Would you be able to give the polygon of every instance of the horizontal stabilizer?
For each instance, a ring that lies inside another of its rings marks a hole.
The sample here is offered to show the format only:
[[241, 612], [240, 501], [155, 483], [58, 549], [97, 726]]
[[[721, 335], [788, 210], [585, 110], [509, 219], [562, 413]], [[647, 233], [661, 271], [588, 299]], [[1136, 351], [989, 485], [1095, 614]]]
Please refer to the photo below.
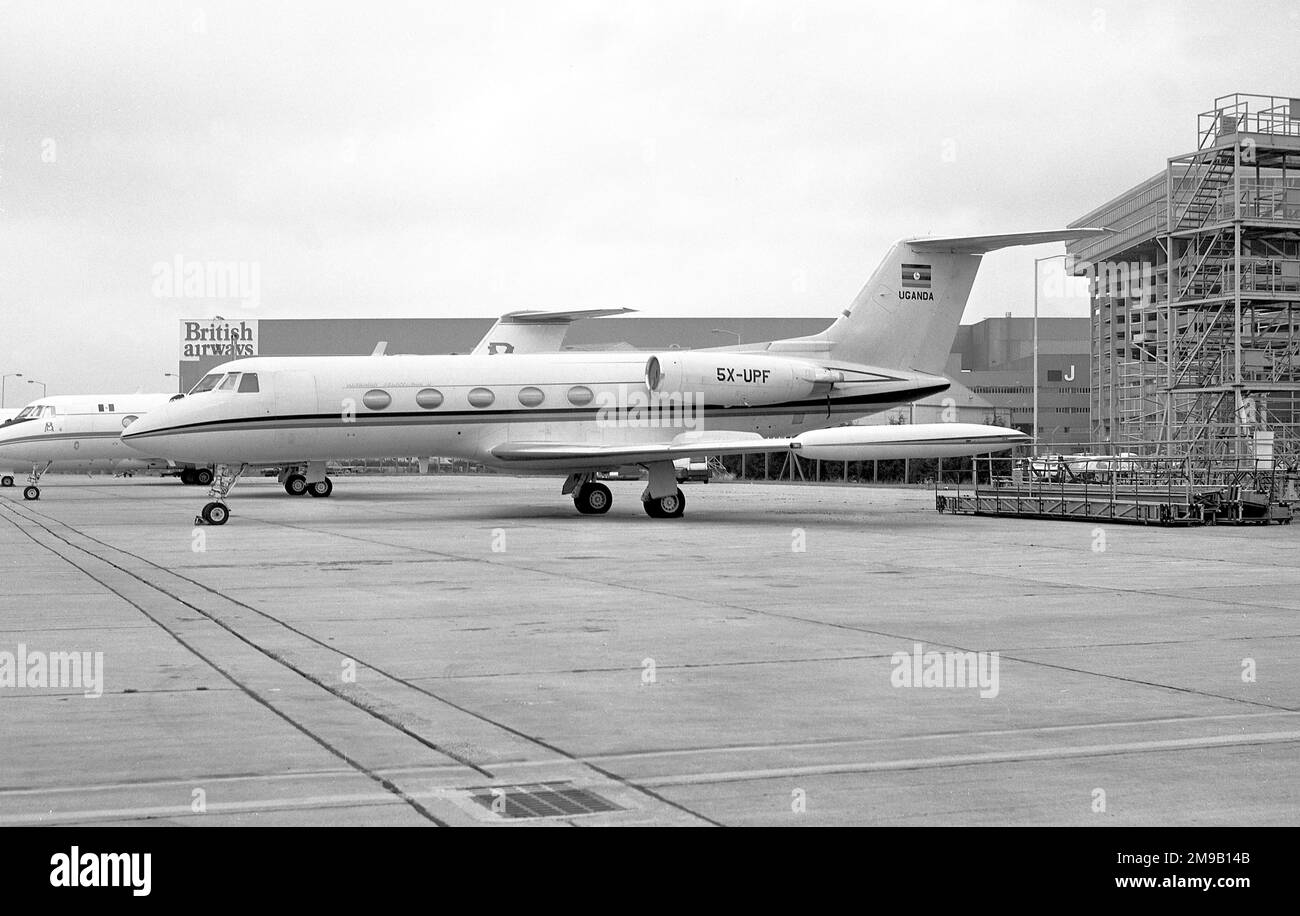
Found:
[[552, 353], [560, 350], [569, 326], [576, 321], [586, 318], [605, 317], [624, 314], [635, 311], [627, 308], [607, 308], [558, 311], [545, 311], [529, 310], [512, 312], [502, 315], [472, 351], [473, 355], [521, 354], [531, 353]]
[[1113, 231], [1105, 228], [1078, 228], [1072, 229], [1039, 231], [980, 236], [924, 238], [908, 240], [908, 245], [915, 250], [923, 252], [938, 251], [957, 253], [984, 253], [1009, 247], [1033, 245], [1074, 240]]
[[507, 313], [501, 316], [498, 323], [505, 324], [569, 324], [582, 319], [612, 316], [633, 313], [636, 309], [626, 308], [603, 308], [601, 309], [584, 309], [560, 311], [548, 311], [526, 310]]

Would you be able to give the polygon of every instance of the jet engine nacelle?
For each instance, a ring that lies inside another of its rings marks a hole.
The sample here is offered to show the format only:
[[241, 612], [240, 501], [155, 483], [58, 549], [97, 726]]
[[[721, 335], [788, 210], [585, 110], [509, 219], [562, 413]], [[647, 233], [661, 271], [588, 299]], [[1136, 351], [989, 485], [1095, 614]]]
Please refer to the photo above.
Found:
[[730, 351], [688, 351], [652, 355], [646, 364], [646, 384], [652, 392], [667, 395], [695, 393], [707, 404], [727, 407], [734, 406], [765, 405], [825, 396], [835, 383], [843, 380], [843, 374], [808, 361]]

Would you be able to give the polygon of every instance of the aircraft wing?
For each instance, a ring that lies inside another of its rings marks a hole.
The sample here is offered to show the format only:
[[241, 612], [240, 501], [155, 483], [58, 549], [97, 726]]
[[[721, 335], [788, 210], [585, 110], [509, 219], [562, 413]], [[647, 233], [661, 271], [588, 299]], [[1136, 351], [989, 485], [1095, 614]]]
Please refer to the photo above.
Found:
[[580, 319], [625, 314], [636, 310], [625, 308], [583, 309], [563, 311], [541, 311], [529, 310], [512, 312], [502, 315], [472, 351], [472, 355], [482, 355], [538, 353], [553, 353], [559, 351], [569, 326]]
[[501, 461], [524, 464], [553, 463], [575, 468], [591, 467], [598, 468], [671, 460], [692, 456], [750, 454], [785, 450], [794, 447], [792, 438], [765, 438], [755, 434], [732, 438], [720, 433], [719, 438], [709, 439], [700, 438], [662, 443], [605, 445], [588, 443], [522, 442], [508, 442], [491, 449], [493, 456]]
[[810, 431], [791, 438], [770, 438], [744, 433], [687, 433], [663, 443], [617, 443], [505, 442], [492, 449], [490, 454], [503, 464], [551, 470], [575, 470], [608, 468], [632, 464], [646, 464], [688, 457], [755, 454], [791, 450], [807, 458], [831, 460], [884, 460], [896, 458], [955, 457], [1002, 451], [1031, 441], [1030, 436], [1013, 429], [971, 424], [941, 423], [927, 424], [847, 426]]

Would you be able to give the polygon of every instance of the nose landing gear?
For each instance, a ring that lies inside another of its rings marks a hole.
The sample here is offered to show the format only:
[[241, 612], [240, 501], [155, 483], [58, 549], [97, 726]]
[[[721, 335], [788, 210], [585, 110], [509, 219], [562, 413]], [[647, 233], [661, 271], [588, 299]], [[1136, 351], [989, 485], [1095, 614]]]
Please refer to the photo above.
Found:
[[48, 469], [53, 462], [48, 462], [41, 468], [34, 464], [28, 480], [28, 485], [23, 492], [24, 499], [30, 501], [38, 500], [40, 496], [40, 490], [37, 485], [41, 477]]
[[198, 516], [194, 520], [195, 525], [207, 524], [217, 526], [224, 525], [229, 518], [230, 512], [225, 502], [228, 495], [247, 468], [247, 464], [241, 464], [236, 471], [231, 472], [229, 466], [223, 465], [216, 466], [208, 496], [213, 500], [205, 505]]

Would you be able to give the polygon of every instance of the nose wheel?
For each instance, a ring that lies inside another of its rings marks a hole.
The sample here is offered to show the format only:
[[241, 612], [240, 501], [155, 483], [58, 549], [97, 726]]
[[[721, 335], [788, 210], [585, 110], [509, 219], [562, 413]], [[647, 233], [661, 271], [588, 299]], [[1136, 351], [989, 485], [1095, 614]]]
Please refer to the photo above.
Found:
[[232, 472], [227, 465], [219, 465], [213, 469], [212, 482], [208, 494], [212, 501], [208, 502], [194, 520], [195, 525], [205, 525], [222, 526], [229, 520], [230, 512], [224, 501], [248, 466], [245, 463]]
[[37, 485], [42, 476], [52, 464], [52, 461], [47, 463], [42, 467], [34, 464], [28, 479], [28, 485], [24, 488], [23, 495], [25, 500], [30, 501], [38, 500], [40, 497], [40, 490]]
[[[229, 508], [222, 503], [218, 502], [210, 502], [203, 507], [200, 517], [204, 523], [215, 526], [224, 525], [229, 517]], [[197, 524], [199, 519], [195, 519]]]

